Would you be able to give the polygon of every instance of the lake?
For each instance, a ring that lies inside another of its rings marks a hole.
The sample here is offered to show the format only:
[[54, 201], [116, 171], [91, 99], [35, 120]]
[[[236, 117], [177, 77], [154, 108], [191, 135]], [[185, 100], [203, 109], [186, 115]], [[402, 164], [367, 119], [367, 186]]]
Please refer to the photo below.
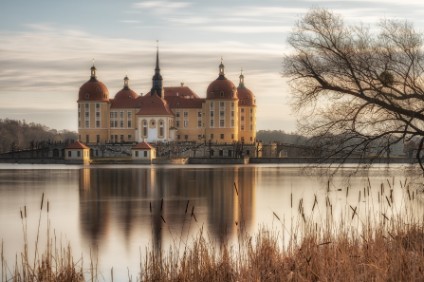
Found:
[[[139, 273], [140, 258], [145, 257], [146, 248], [167, 251], [170, 246], [181, 248], [202, 230], [208, 239], [219, 244], [236, 244], [240, 229], [253, 236], [261, 227], [281, 232], [282, 237], [288, 236], [292, 228], [302, 226], [302, 220], [323, 223], [330, 219], [336, 224], [347, 224], [359, 230], [363, 222], [372, 220], [378, 222], [395, 214], [408, 218], [423, 216], [423, 199], [413, 186], [421, 189], [422, 179], [419, 169], [407, 165], [375, 166], [367, 170], [359, 170], [355, 167], [344, 167], [330, 177], [326, 169], [283, 165], [171, 166], [143, 166], [133, 165], [111, 166], [25, 165], [0, 164], [0, 234], [9, 268], [14, 265], [16, 255], [22, 253], [24, 242], [24, 231], [27, 227], [28, 241], [33, 254], [38, 228], [40, 232], [40, 246], [44, 245], [49, 225], [57, 246], [71, 244], [75, 260], [83, 256], [86, 270], [91, 259], [96, 262], [99, 280], [109, 280], [112, 266], [117, 280], [128, 279], [128, 272], [134, 279]], [[21, 221], [20, 212], [26, 209], [27, 217]], [[43, 211], [39, 210], [44, 192]]]

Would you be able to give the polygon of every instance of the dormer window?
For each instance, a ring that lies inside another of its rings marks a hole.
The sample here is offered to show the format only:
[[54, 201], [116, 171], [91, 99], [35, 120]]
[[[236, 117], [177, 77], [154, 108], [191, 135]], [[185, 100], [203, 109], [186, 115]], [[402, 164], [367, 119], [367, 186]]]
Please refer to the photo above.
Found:
[[224, 97], [224, 92], [222, 90], [220, 93], [220, 97]]

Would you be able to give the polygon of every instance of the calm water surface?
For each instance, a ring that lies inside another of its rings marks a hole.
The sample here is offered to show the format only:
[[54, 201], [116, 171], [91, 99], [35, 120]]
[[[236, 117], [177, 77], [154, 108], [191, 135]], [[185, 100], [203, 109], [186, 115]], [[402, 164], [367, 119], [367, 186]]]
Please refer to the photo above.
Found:
[[[140, 256], [145, 257], [146, 248], [167, 250], [171, 246], [184, 246], [202, 229], [209, 239], [218, 243], [236, 243], [239, 228], [253, 235], [260, 228], [278, 229], [283, 233], [302, 222], [302, 214], [307, 218], [321, 223], [330, 217], [338, 224], [352, 218], [352, 207], [357, 209], [358, 216], [348, 222], [354, 227], [371, 218], [378, 221], [385, 215], [396, 213], [406, 217], [423, 215], [421, 198], [413, 189], [407, 194], [406, 184], [421, 185], [422, 181], [419, 171], [408, 166], [377, 167], [351, 175], [354, 169], [346, 167], [330, 179], [324, 170], [280, 165], [218, 166], [100, 166], [96, 167], [24, 165], [6, 165], [0, 164], [0, 238], [4, 243], [4, 251], [10, 265], [14, 264], [15, 256], [23, 250], [23, 226], [28, 226], [28, 240], [31, 245], [35, 242], [40, 214], [41, 196], [45, 193], [45, 206], [41, 214], [40, 241], [44, 243], [49, 223], [58, 246], [70, 243], [76, 258], [83, 256], [86, 268], [90, 257], [98, 261], [99, 280], [109, 280], [110, 268], [114, 268], [115, 277], [126, 279], [129, 271], [135, 278], [139, 272]], [[21, 221], [20, 210], [27, 208], [27, 220]], [[45, 210], [49, 201], [49, 213]]]

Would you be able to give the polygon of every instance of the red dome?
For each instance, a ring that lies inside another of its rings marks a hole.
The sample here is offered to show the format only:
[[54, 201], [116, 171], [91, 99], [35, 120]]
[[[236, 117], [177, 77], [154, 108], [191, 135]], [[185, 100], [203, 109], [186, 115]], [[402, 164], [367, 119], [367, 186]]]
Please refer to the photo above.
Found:
[[255, 98], [253, 93], [249, 89], [245, 87], [244, 82], [244, 76], [242, 72], [239, 77], [240, 79], [239, 85], [237, 89], [238, 93], [239, 102], [239, 106], [255, 106]]
[[223, 76], [219, 76], [217, 80], [214, 81], [208, 86], [207, 91], [207, 99], [229, 99], [233, 100], [237, 99], [237, 90], [234, 84]]
[[114, 98], [115, 102], [117, 100], [136, 99], [138, 97], [137, 93], [131, 89], [129, 88], [124, 88], [118, 92], [115, 96]]
[[237, 89], [238, 96], [239, 102], [239, 106], [255, 106], [255, 99], [253, 94], [252, 91], [245, 87], [244, 86], [242, 87], [239, 86]]
[[88, 81], [80, 87], [79, 94], [78, 102], [85, 101], [95, 101], [108, 102], [109, 100], [109, 92], [107, 88], [102, 82], [98, 81], [95, 75], [95, 69], [94, 65], [91, 69], [91, 76], [89, 81]]
[[127, 76], [124, 79], [124, 85], [123, 89], [119, 91], [111, 101], [111, 107], [114, 108], [136, 108], [135, 102], [138, 97], [137, 93], [130, 89], [128, 84], [129, 80]]

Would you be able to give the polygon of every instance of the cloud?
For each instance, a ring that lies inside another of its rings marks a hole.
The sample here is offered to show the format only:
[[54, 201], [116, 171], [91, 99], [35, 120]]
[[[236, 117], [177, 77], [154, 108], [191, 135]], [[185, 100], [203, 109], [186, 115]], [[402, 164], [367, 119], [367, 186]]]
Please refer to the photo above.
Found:
[[174, 12], [174, 11], [182, 9], [187, 8], [192, 4], [188, 2], [165, 1], [143, 1], [145, 2], [141, 2], [135, 3], [134, 2], [133, 7], [142, 10], [147, 9], [159, 14], [166, 14]]
[[[75, 29], [65, 29], [48, 25], [39, 26], [33, 25], [31, 30], [19, 33], [0, 32], [0, 99], [3, 109], [11, 109], [7, 112], [17, 112], [24, 108], [30, 108], [39, 113], [54, 109], [58, 112], [68, 112], [75, 110], [79, 87], [89, 79], [92, 58], [95, 58], [98, 79], [105, 83], [112, 98], [123, 86], [123, 79], [126, 73], [130, 78], [130, 87], [139, 93], [145, 93], [150, 90], [155, 61], [156, 41], [103, 37]], [[217, 40], [212, 42], [180, 41], [175, 42], [163, 40], [160, 44], [161, 67], [165, 86], [175, 86], [183, 82], [204, 98], [207, 85], [217, 78], [220, 56], [224, 57], [227, 77], [237, 85], [240, 68], [243, 67], [246, 78], [246, 83], [252, 91], [259, 91], [257, 100], [265, 108], [277, 104], [272, 99], [281, 100], [283, 84], [279, 74], [281, 70], [280, 60], [283, 50], [279, 44], [268, 44], [260, 42], [250, 43]], [[267, 126], [261, 119], [272, 115], [266, 110], [258, 120], [258, 126]], [[61, 126], [46, 124], [51, 127], [64, 128]]]

